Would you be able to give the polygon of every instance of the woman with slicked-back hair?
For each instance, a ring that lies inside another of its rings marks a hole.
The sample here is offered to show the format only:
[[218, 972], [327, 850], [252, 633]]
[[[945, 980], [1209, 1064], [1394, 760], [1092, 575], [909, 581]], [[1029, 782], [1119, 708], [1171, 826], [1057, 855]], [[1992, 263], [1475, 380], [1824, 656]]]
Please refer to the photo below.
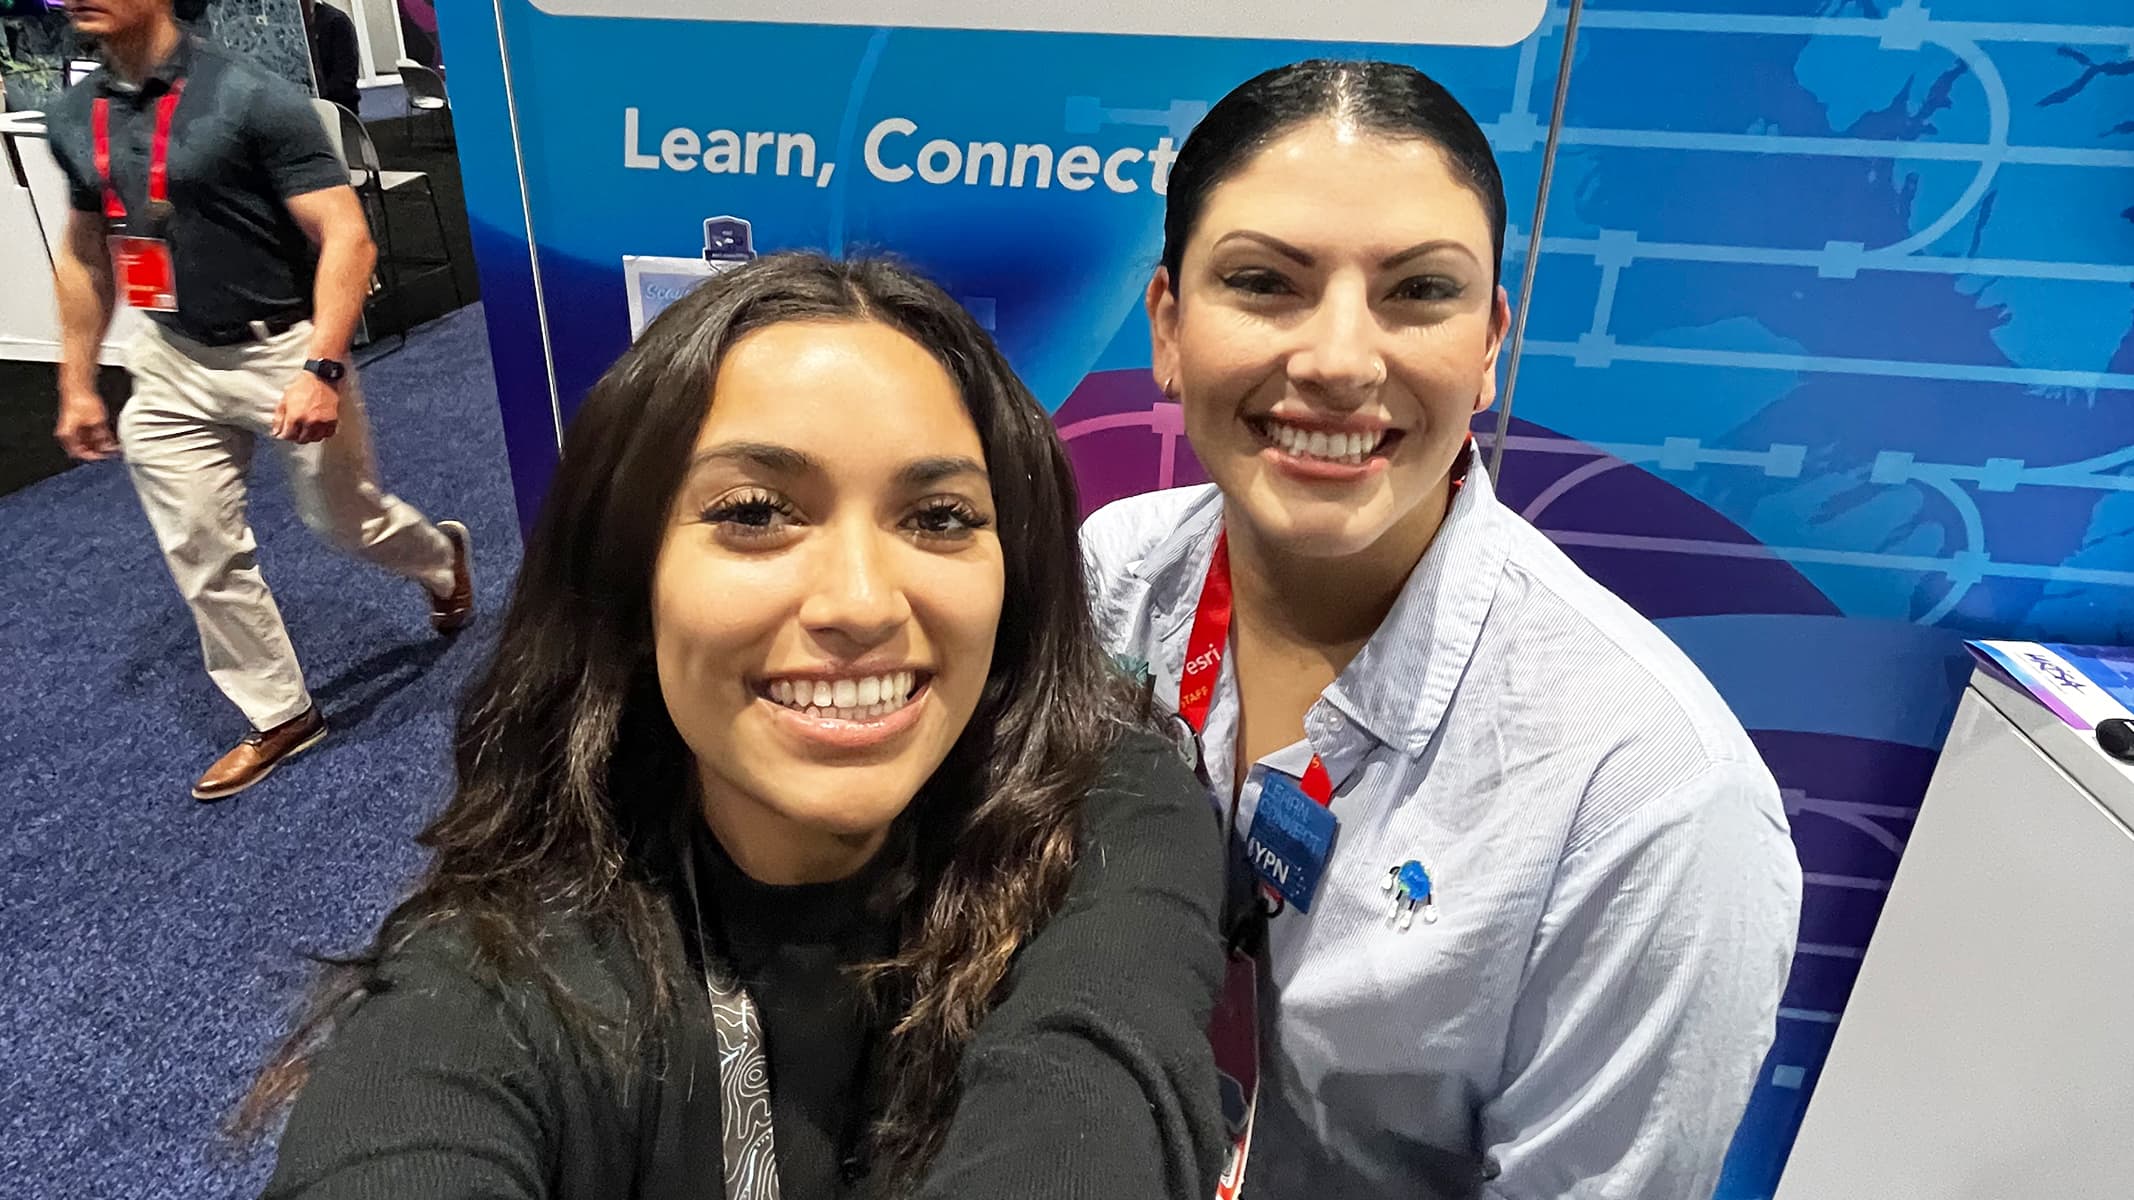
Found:
[[1207, 775], [1244, 857], [1265, 883], [1266, 1063], [1245, 1188], [1257, 1200], [1490, 1196], [1494, 1200], [1709, 1197], [1767, 1048], [1792, 949], [1801, 881], [1775, 784], [1740, 725], [1699, 672], [1668, 640], [1497, 500], [1468, 428], [1492, 403], [1509, 310], [1500, 275], [1507, 212], [1499, 169], [1481, 128], [1445, 89], [1409, 65], [1313, 60], [1262, 73], [1217, 102], [1179, 151], [1167, 194], [1164, 253], [1146, 293], [1156, 380], [1182, 407], [1187, 437], [1214, 484], [1124, 500], [1092, 516], [1083, 533], [1102, 633], [1118, 656], [1148, 664], [1155, 693], [1200, 732]]

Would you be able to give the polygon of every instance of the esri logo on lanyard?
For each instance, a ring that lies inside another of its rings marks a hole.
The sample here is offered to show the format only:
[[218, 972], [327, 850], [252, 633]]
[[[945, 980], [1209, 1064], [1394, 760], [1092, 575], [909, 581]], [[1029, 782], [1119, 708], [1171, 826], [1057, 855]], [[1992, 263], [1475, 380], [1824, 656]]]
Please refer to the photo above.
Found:
[[146, 216], [148, 227], [156, 236], [140, 236], [132, 229], [129, 214], [118, 193], [111, 171], [108, 98], [98, 96], [92, 104], [92, 147], [95, 167], [104, 187], [104, 214], [110, 227], [126, 231], [109, 237], [117, 289], [128, 305], [149, 311], [174, 312], [177, 307], [174, 264], [168, 241], [162, 236], [173, 209], [168, 198], [168, 152], [172, 123], [185, 82], [179, 79], [159, 98], [148, 168]]

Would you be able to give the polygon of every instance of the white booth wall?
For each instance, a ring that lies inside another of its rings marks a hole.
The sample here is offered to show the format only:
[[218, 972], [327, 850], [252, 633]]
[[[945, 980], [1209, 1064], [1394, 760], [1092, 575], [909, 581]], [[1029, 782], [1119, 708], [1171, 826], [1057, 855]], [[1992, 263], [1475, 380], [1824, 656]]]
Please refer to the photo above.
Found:
[[[0, 114], [0, 256], [0, 359], [57, 362], [60, 348], [58, 311], [51, 283], [52, 259], [71, 209], [66, 181], [45, 142], [41, 112]], [[122, 305], [114, 314], [100, 358], [106, 365], [119, 363], [119, 350], [137, 329], [141, 316]]]

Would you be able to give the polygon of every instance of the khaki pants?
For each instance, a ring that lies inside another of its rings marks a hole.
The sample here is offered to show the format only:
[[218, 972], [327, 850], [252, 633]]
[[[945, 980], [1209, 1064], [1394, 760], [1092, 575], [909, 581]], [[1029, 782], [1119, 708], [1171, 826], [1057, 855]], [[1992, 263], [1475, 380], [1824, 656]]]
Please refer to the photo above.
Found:
[[359, 384], [352, 371], [344, 382], [337, 432], [326, 440], [300, 446], [271, 436], [271, 424], [283, 391], [302, 369], [311, 330], [307, 322], [269, 340], [224, 347], [207, 347], [151, 325], [129, 348], [132, 398], [121, 413], [117, 432], [132, 481], [178, 589], [194, 614], [209, 676], [256, 728], [266, 730], [302, 714], [312, 705], [293, 646], [258, 566], [254, 535], [248, 521], [246, 478], [256, 442], [263, 438], [281, 454], [302, 521], [323, 540], [442, 595], [453, 588], [453, 543], [417, 510], [379, 487]]

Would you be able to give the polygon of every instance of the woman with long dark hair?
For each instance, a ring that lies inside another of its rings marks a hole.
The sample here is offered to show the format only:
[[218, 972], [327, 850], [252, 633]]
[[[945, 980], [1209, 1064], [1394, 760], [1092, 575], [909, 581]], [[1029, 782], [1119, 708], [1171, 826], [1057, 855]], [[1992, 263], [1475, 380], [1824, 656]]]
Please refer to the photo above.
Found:
[[572, 422], [493, 656], [460, 713], [452, 801], [421, 838], [436, 857], [365, 953], [331, 974], [308, 1018], [260, 1078], [242, 1117], [255, 1128], [294, 1097], [270, 1197], [703, 1198], [800, 1200], [858, 1195], [1207, 1196], [1224, 1138], [1205, 1029], [1219, 972], [1220, 838], [1203, 793], [1163, 739], [1140, 729], [1094, 638], [1075, 552], [1073, 481], [1052, 425], [975, 322], [940, 289], [892, 264], [781, 254], [719, 277], [664, 312], [598, 384]]
[[1266, 976], [1275, 984], [1246, 1194], [1274, 1199], [1708, 1197], [1768, 1046], [1794, 940], [1802, 882], [1776, 785], [1738, 722], [1686, 656], [1495, 498], [1468, 427], [1493, 401], [1509, 303], [1499, 281], [1507, 210], [1498, 168], [1482, 129], [1447, 91], [1411, 66], [1313, 60], [1262, 73], [1219, 101], [1184, 143], [1169, 180], [1163, 257], [1146, 293], [1156, 380], [1182, 406], [1186, 435], [1214, 485], [1135, 497], [1094, 514], [1083, 531], [1103, 633], [1118, 656], [1147, 663], [1155, 693], [1200, 733], [1207, 774], [1265, 891]]

